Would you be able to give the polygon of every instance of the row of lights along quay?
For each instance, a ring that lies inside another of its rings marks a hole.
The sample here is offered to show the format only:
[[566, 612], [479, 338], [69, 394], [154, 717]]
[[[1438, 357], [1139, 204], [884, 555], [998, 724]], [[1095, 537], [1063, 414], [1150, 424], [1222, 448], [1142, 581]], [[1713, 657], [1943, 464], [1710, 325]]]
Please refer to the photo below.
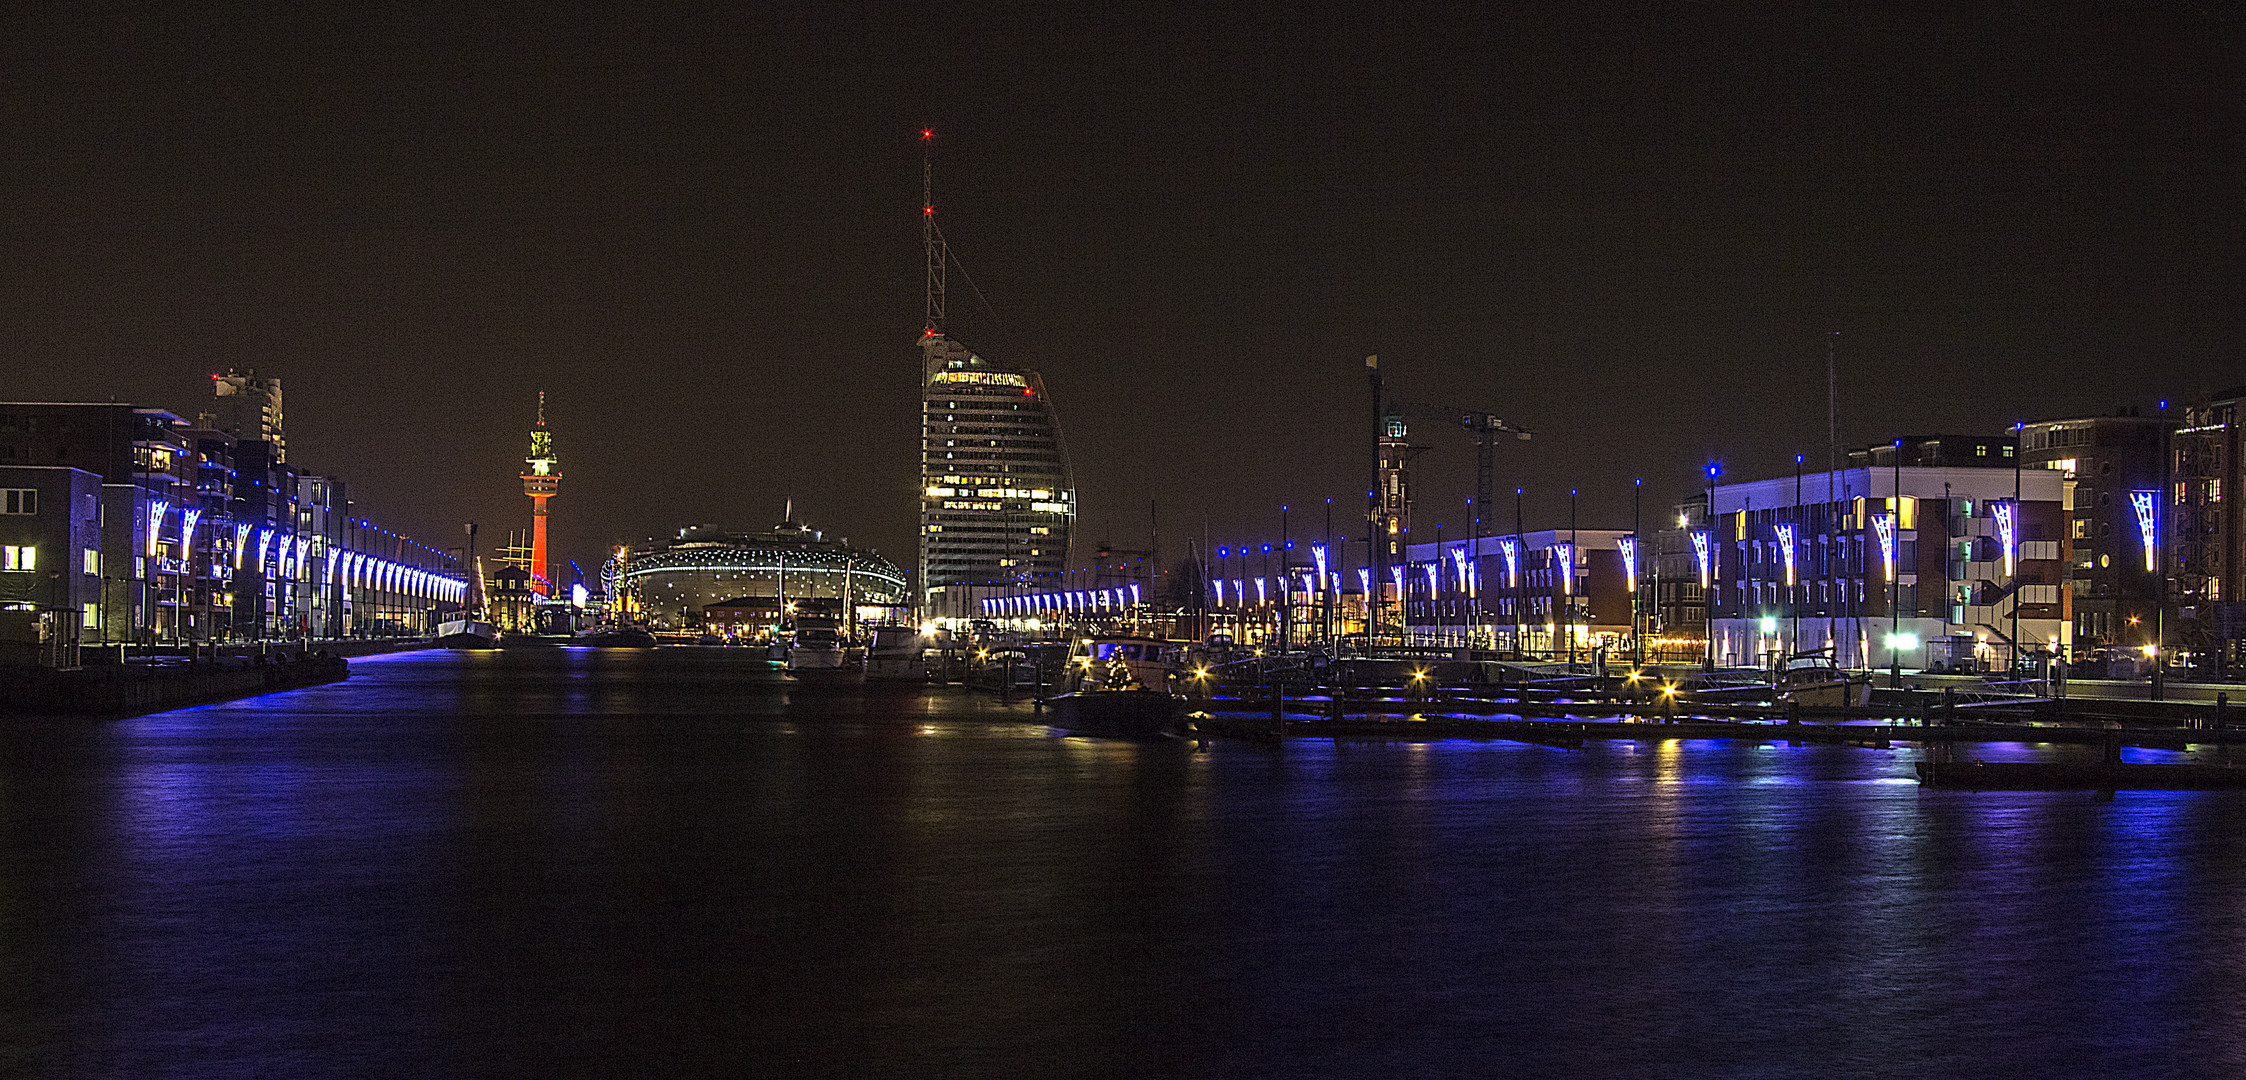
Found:
[[1571, 507], [1567, 522], [1528, 523], [1520, 488], [1495, 501], [1482, 490], [1463, 499], [1468, 527], [1414, 529], [1413, 457], [1405, 415], [1381, 414], [1375, 487], [1359, 499], [1324, 499], [1308, 514], [1280, 505], [1264, 538], [1191, 540], [1175, 565], [1157, 565], [1154, 551], [1102, 554], [1079, 570], [1025, 572], [943, 590], [952, 603], [929, 611], [939, 624], [1036, 635], [1066, 628], [1124, 630], [1254, 652], [1306, 651], [1328, 656], [1404, 654], [1540, 663], [1657, 665], [1702, 674], [1769, 672], [1797, 656], [1816, 655], [1842, 671], [1879, 672], [1890, 682], [1957, 676], [2046, 694], [2069, 679], [2144, 684], [2160, 697], [2169, 679], [2226, 680], [2238, 672], [2246, 623], [2239, 503], [2239, 401], [2246, 392], [2230, 390], [2185, 407], [2019, 423], [1993, 434], [1912, 436], [1836, 455], [1821, 469], [1799, 454], [1791, 471], [1745, 480], [1706, 464], [1696, 491], [1647, 511], [1643, 480], [1632, 487], [1633, 521], [1584, 526]]

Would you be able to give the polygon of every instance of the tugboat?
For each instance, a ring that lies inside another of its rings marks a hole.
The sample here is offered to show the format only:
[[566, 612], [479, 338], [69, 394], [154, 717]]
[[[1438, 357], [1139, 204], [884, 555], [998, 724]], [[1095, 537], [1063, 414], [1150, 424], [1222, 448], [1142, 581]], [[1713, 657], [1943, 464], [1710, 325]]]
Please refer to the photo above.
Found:
[[1830, 648], [1792, 654], [1779, 662], [1776, 701], [1810, 707], [1833, 708], [1861, 708], [1870, 705], [1872, 687], [1869, 677], [1841, 671], [1834, 663]]

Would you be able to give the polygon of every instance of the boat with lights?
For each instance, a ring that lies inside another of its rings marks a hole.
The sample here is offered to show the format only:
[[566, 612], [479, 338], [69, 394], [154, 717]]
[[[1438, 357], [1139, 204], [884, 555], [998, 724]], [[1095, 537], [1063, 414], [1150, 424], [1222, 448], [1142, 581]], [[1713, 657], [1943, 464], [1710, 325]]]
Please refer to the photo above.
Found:
[[1185, 667], [1188, 653], [1196, 642], [1171, 640], [1156, 636], [1125, 633], [1101, 633], [1088, 638], [1077, 664], [1085, 687], [1112, 690], [1135, 688], [1166, 691], [1174, 686]]

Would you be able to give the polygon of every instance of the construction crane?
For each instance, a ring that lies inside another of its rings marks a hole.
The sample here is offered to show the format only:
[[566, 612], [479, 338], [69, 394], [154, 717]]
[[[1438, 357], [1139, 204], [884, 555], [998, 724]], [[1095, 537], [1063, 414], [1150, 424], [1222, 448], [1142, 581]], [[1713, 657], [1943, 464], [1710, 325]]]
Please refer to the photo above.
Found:
[[1531, 440], [1533, 433], [1509, 424], [1493, 414], [1447, 406], [1405, 402], [1391, 402], [1387, 409], [1396, 415], [1453, 424], [1475, 434], [1478, 444], [1475, 513], [1478, 522], [1493, 500], [1494, 446], [1498, 433], [1506, 433], [1521, 441]]

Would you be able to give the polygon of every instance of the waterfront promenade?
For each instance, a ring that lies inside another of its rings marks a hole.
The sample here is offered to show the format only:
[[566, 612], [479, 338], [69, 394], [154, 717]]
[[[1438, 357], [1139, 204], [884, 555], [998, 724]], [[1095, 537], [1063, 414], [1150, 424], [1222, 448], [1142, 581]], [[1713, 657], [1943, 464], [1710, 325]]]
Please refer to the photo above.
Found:
[[1911, 774], [1916, 750], [1744, 739], [1592, 740], [1575, 749], [1499, 740], [1120, 743], [1055, 736], [1029, 704], [955, 687], [889, 689], [797, 684], [744, 650], [405, 652], [357, 659], [347, 682], [110, 722], [0, 722], [0, 929], [11, 943], [0, 984], [0, 1074], [15, 1076], [1631, 1076], [2234, 1076], [2246, 1069], [2246, 912], [2246, 792], [1974, 793], [1923, 789]]

